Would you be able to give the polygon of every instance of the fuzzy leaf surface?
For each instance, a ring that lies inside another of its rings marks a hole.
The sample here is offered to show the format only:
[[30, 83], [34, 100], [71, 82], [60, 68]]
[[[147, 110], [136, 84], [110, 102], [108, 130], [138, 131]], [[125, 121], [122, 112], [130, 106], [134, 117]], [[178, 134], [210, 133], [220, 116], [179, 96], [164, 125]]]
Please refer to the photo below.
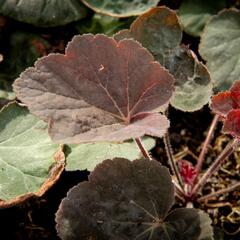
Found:
[[120, 40], [126, 38], [133, 38], [138, 41], [152, 53], [156, 60], [165, 66], [166, 59], [171, 51], [177, 47], [178, 47], [181, 42], [182, 36], [182, 30], [179, 22], [175, 12], [166, 7], [155, 7], [138, 17], [131, 25], [129, 30], [124, 30], [120, 31], [114, 35], [114, 39]]
[[235, 80], [239, 79], [240, 73], [240, 66], [239, 62], [240, 56], [240, 14], [239, 10], [234, 9], [222, 10], [218, 15], [211, 18], [209, 22], [207, 23], [202, 36], [199, 50], [201, 55], [207, 62], [207, 66], [210, 72], [211, 76], [214, 81], [214, 86], [217, 91], [221, 91], [229, 89], [229, 88]]
[[[48, 180], [53, 181], [49, 169], [52, 165], [59, 164], [59, 168], [55, 168], [57, 172], [55, 177], [57, 177], [63, 169], [64, 162], [58, 163], [54, 156], [60, 146], [52, 143], [46, 131], [46, 123], [45, 123], [29, 113], [27, 109], [19, 106], [15, 103], [7, 106], [0, 113], [0, 200], [0, 207], [8, 206], [8, 201], [12, 202], [19, 201], [27, 195], [35, 193], [36, 195], [40, 195], [45, 191], [50, 183]], [[44, 186], [45, 182], [47, 186]]]
[[165, 116], [154, 112], [161, 106], [168, 102], [174, 90], [174, 79], [161, 65], [153, 60], [153, 56], [135, 40], [123, 40], [118, 42], [113, 39], [101, 34], [97, 35], [86, 34], [81, 36], [76, 36], [68, 45], [65, 54], [51, 54], [37, 61], [34, 68], [27, 68], [14, 83], [14, 89], [19, 99], [27, 105], [32, 113], [49, 123], [49, 133], [54, 141], [62, 143], [77, 143], [103, 141], [121, 141], [146, 135], [162, 137], [170, 124]]
[[126, 17], [139, 15], [145, 12], [152, 7], [156, 6], [158, 4], [159, 0], [82, 0], [82, 1], [86, 6], [90, 8], [96, 12], [104, 14], [115, 17]]
[[19, 1], [15, 0], [0, 0], [0, 13], [5, 16], [10, 17], [19, 21], [31, 24], [36, 26], [43, 27], [51, 27], [55, 26], [64, 25], [71, 22], [76, 21], [86, 16], [86, 8], [77, 0], [43, 0], [23, 0]]
[[62, 202], [56, 216], [58, 234], [63, 240], [92, 239], [100, 240], [115, 239], [121, 240], [128, 239], [139, 239], [144, 240], [150, 239], [155, 240], [159, 239], [163, 240], [176, 239], [174, 240], [191, 239], [200, 239], [201, 233], [201, 217], [196, 209], [186, 209], [180, 208], [168, 213], [174, 201], [174, 189], [168, 169], [160, 165], [158, 162], [145, 159], [131, 161], [121, 158], [117, 158], [113, 160], [106, 160], [97, 166], [91, 174], [88, 182], [82, 182], [70, 190], [67, 196]]
[[140, 42], [145, 47], [154, 55], [155, 59], [168, 69], [175, 79], [175, 85], [176, 89], [172, 98], [171, 99], [171, 105], [178, 109], [185, 111], [194, 111], [199, 109], [209, 101], [212, 93], [212, 86], [210, 76], [207, 69], [197, 58], [191, 50], [184, 46], [180, 46], [182, 35], [182, 30], [175, 12], [165, 7], [157, 7], [138, 17], [132, 24], [129, 30], [122, 30], [113, 36], [118, 40], [128, 38], [133, 38]]
[[[130, 160], [134, 160], [142, 156], [139, 150], [134, 141], [129, 141], [121, 143], [110, 143], [106, 142], [100, 143], [75, 144], [77, 145], [71, 144], [66, 147], [66, 153], [68, 154], [66, 158], [67, 162], [65, 169], [68, 171], [83, 170], [87, 169], [88, 171], [92, 171], [96, 165], [100, 163], [106, 159], [112, 159], [117, 157], [120, 158], [127, 158]], [[155, 145], [155, 139], [147, 137], [146, 138], [142, 138], [142, 142], [146, 150], [151, 150]]]
[[193, 51], [184, 46], [175, 49], [168, 59], [166, 63], [166, 68], [172, 73], [176, 80], [175, 85], [175, 91], [173, 96], [170, 102], [172, 106], [183, 111], [195, 111], [200, 109], [207, 103], [208, 103], [212, 94], [212, 88], [211, 79], [208, 71], [205, 65], [198, 61], [196, 56]]
[[194, 0], [196, 1], [188, 0], [184, 0], [180, 6], [178, 14], [183, 25], [184, 29], [187, 33], [196, 37], [200, 36], [206, 23], [212, 15], [216, 14], [219, 10], [223, 9], [226, 5], [225, 0], [220, 0], [216, 1], [212, 0]]

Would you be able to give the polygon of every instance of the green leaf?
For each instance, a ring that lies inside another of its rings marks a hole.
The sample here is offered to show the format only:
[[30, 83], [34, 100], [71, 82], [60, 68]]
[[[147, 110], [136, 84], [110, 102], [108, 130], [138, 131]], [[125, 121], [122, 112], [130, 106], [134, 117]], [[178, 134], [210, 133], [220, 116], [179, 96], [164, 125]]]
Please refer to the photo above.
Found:
[[238, 80], [240, 76], [240, 66], [239, 62], [240, 54], [240, 11], [235, 9], [229, 9], [221, 12], [217, 15], [211, 18], [207, 24], [204, 30], [201, 40], [200, 48], [199, 48], [201, 56], [207, 61], [207, 66], [214, 81], [214, 85], [217, 91], [221, 91], [229, 89], [229, 88], [235, 80]]
[[170, 101], [170, 104], [176, 108], [185, 111], [195, 111], [202, 108], [209, 100], [212, 94], [212, 86], [210, 76], [208, 71], [205, 65], [200, 62], [192, 51], [183, 46], [182, 47], [176, 48], [173, 52], [169, 57], [169, 62], [166, 61], [166, 67], [174, 76], [176, 80], [175, 85], [175, 91], [173, 96]]
[[[79, 170], [84, 170], [86, 169], [90, 171], [94, 169], [96, 165], [100, 163], [106, 159], [110, 159], [118, 157], [124, 158], [128, 158], [129, 160], [133, 160], [142, 156], [136, 144], [132, 141], [127, 142], [119, 143], [101, 143], [85, 144], [71, 145], [67, 145], [67, 149], [66, 153], [70, 152], [66, 159], [67, 161], [66, 170], [70, 171]], [[142, 141], [146, 149], [149, 150], [155, 146], [155, 140], [146, 136]]]
[[80, 34], [89, 33], [95, 34], [99, 33], [103, 33], [109, 36], [111, 36], [118, 31], [125, 28], [128, 28], [134, 19], [134, 17], [126, 18], [121, 18], [121, 19], [101, 14], [95, 13], [91, 18], [85, 19], [82, 20], [77, 22], [75, 26]]
[[[53, 162], [58, 160], [53, 156], [57, 151], [59, 147], [58, 145], [52, 143], [47, 133], [45, 123], [34, 116], [28, 113], [28, 110], [13, 103], [4, 108], [0, 113], [0, 200], [0, 207], [8, 205], [8, 201], [12, 202], [19, 201], [19, 195], [23, 198], [31, 193], [35, 193], [36, 195], [40, 195], [51, 185], [51, 181], [56, 181], [52, 177], [51, 173], [56, 174], [57, 179], [63, 168], [63, 163], [57, 162], [55, 164], [60, 164], [58, 168]], [[55, 166], [50, 173], [49, 168]], [[43, 186], [45, 182], [47, 186]], [[57, 172], [53, 171], [54, 168]]]
[[9, 36], [7, 48], [2, 52], [3, 56], [3, 60], [0, 63], [0, 98], [3, 98], [11, 100], [15, 99], [15, 95], [12, 91], [12, 83], [19, 74], [28, 67], [32, 65], [38, 58], [46, 54], [49, 47], [49, 43], [39, 36], [35, 34], [24, 32], [17, 31], [13, 33]]
[[41, 27], [50, 27], [62, 25], [65, 25], [71, 22], [79, 20], [86, 16], [86, 8], [81, 4], [79, 0], [23, 0], [19, 1], [13, 0], [0, 0], [0, 14], [9, 17], [13, 18], [19, 21]]
[[195, 55], [191, 50], [184, 46], [180, 46], [182, 35], [182, 30], [175, 12], [165, 7], [157, 7], [138, 17], [132, 24], [129, 30], [123, 30], [114, 35], [115, 39], [120, 40], [126, 38], [133, 38], [138, 41], [152, 53], [157, 61], [159, 61], [162, 65], [168, 69], [175, 79], [175, 92], [170, 102], [172, 106], [183, 111], [195, 111], [200, 109], [209, 102], [212, 92], [212, 86], [210, 76], [208, 71], [204, 64], [198, 61], [197, 57]]
[[8, 100], [14, 100], [15, 96], [16, 95], [12, 92], [12, 88], [10, 82], [4, 79], [1, 75], [0, 73], [0, 99], [2, 98]]
[[215, 14], [220, 10], [224, 8], [226, 4], [224, 0], [217, 0], [219, 1], [211, 0], [184, 0], [181, 5], [179, 9], [179, 16], [184, 28], [184, 31], [191, 35], [196, 36], [196, 37], [200, 36], [206, 23], [211, 16]]
[[[214, 232], [212, 227], [211, 226], [212, 221], [211, 220], [208, 214], [204, 212], [201, 210], [199, 210], [199, 214], [200, 222], [201, 233], [197, 240], [213, 240], [214, 238]], [[220, 240], [219, 238], [218, 240]]]
[[158, 4], [159, 0], [82, 0], [82, 1], [86, 6], [90, 8], [96, 12], [105, 14], [110, 16], [119, 17], [126, 17], [139, 15], [145, 12]]

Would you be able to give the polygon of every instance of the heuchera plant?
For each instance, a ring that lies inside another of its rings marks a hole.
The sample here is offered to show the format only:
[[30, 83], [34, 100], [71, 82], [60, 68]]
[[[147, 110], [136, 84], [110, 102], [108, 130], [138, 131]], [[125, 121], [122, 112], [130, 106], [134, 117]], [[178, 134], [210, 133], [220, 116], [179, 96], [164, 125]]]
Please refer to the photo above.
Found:
[[[62, 143], [75, 143], [105, 141], [122, 141], [130, 138], [134, 138], [144, 157], [150, 159], [149, 155], [142, 145], [140, 137], [145, 134], [158, 137], [163, 137], [169, 125], [167, 118], [158, 112], [158, 109], [169, 101], [174, 89], [174, 79], [168, 71], [155, 61], [149, 52], [134, 40], [125, 40], [117, 41], [103, 35], [87, 35], [76, 36], [68, 46], [65, 55], [57, 54], [52, 54], [37, 61], [34, 68], [30, 68], [23, 72], [13, 85], [18, 98], [29, 107], [30, 111], [49, 123], [49, 133], [54, 141]], [[105, 162], [93, 171], [93, 176], [99, 176], [105, 180], [97, 180], [92, 176], [89, 183], [80, 184], [74, 191], [84, 191], [86, 195], [80, 194], [84, 201], [89, 201], [93, 203], [93, 207], [70, 193], [68, 198], [73, 199], [74, 205], [78, 210], [63, 206], [58, 215], [58, 230], [63, 239], [89, 239], [87, 238], [107, 239], [117, 235], [121, 239], [131, 238], [142, 239], [169, 238], [169, 236], [178, 239], [181, 235], [192, 236], [196, 239], [202, 239], [202, 217], [207, 218], [206, 214], [200, 214], [196, 209], [183, 209], [167, 214], [173, 203], [173, 193], [170, 181], [159, 183], [162, 179], [170, 179], [170, 175], [153, 161], [145, 160], [137, 160], [136, 167], [132, 167], [128, 160], [118, 159], [111, 162]], [[81, 213], [78, 222], [68, 211]], [[186, 229], [183, 235], [181, 225], [184, 221]], [[104, 170], [107, 165], [114, 165], [108, 171]], [[99, 191], [107, 192], [105, 197], [101, 192], [98, 198]], [[212, 237], [212, 231], [208, 231], [208, 236]], [[195, 218], [196, 224], [190, 224]], [[106, 171], [112, 176], [107, 177]], [[144, 177], [144, 170], [148, 176]], [[150, 183], [146, 180], [150, 177]], [[129, 166], [127, 170], [125, 165]]]
[[[182, 208], [170, 210], [174, 202], [174, 193], [183, 204], [193, 207], [196, 201], [205, 201], [223, 192], [222, 190], [202, 197], [201, 190], [209, 177], [218, 170], [223, 162], [239, 144], [239, 109], [240, 83], [236, 82], [230, 91], [212, 97], [211, 109], [218, 114], [214, 118], [196, 165], [183, 160], [176, 163], [168, 135], [169, 119], [161, 111], [166, 110], [168, 104], [185, 111], [193, 111], [199, 109], [209, 101], [212, 89], [209, 74], [206, 68], [187, 47], [180, 45], [182, 32], [175, 13], [164, 7], [152, 9], [135, 20], [130, 29], [121, 31], [111, 38], [101, 34], [96, 35], [88, 34], [74, 37], [68, 45], [64, 54], [51, 54], [38, 60], [34, 66], [24, 71], [14, 83], [14, 90], [19, 100], [26, 105], [32, 113], [47, 123], [49, 134], [55, 143], [93, 143], [106, 141], [119, 142], [130, 139], [134, 139], [144, 158], [131, 162], [120, 157], [113, 160], [106, 160], [95, 168], [91, 174], [88, 182], [81, 183], [73, 188], [62, 202], [57, 215], [57, 229], [61, 239], [197, 239], [214, 239], [208, 215], [196, 209]], [[207, 149], [219, 116], [224, 117], [224, 131], [233, 135], [236, 139], [226, 147], [205, 173], [201, 177], [201, 169]], [[167, 169], [154, 161], [144, 147], [141, 140], [144, 135], [163, 137], [173, 176], [172, 179]], [[169, 44], [169, 37], [172, 33], [176, 37], [174, 44]], [[227, 192], [239, 186], [239, 184], [223, 190]], [[184, 101], [189, 94], [194, 101]]]

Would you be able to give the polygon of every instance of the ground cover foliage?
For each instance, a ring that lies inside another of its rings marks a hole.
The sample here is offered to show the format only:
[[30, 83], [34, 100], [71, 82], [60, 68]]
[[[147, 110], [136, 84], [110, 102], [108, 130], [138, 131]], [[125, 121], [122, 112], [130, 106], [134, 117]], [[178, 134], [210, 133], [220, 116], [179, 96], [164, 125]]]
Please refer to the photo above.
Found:
[[0, 197], [0, 230], [7, 239], [143, 239], [190, 239], [203, 240], [240, 238], [240, 184], [239, 174], [240, 116], [239, 109], [240, 83], [239, 47], [240, 31], [240, 2], [236, 0], [228, 1], [194, 1], [190, 0], [168, 1], [85, 0], [57, 1], [12, 1], [0, 0]]

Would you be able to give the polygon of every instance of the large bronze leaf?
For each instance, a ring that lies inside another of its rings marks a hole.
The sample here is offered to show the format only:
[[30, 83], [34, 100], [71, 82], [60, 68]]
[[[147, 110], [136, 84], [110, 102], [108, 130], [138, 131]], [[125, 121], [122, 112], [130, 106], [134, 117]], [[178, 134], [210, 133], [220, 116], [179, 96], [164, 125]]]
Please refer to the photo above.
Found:
[[27, 105], [32, 113], [49, 123], [49, 132], [54, 141], [64, 143], [75, 143], [105, 141], [122, 141], [131, 138], [136, 138], [145, 134], [158, 137], [163, 136], [169, 124], [165, 116], [155, 112], [161, 106], [169, 101], [174, 89], [173, 85], [174, 81], [172, 76], [158, 63], [153, 60], [153, 56], [135, 40], [127, 40], [117, 41], [104, 35], [87, 35], [77, 36], [68, 44], [65, 55], [59, 54], [52, 54], [37, 61], [35, 67], [29, 68], [21, 74], [14, 84], [14, 89], [18, 98]]

